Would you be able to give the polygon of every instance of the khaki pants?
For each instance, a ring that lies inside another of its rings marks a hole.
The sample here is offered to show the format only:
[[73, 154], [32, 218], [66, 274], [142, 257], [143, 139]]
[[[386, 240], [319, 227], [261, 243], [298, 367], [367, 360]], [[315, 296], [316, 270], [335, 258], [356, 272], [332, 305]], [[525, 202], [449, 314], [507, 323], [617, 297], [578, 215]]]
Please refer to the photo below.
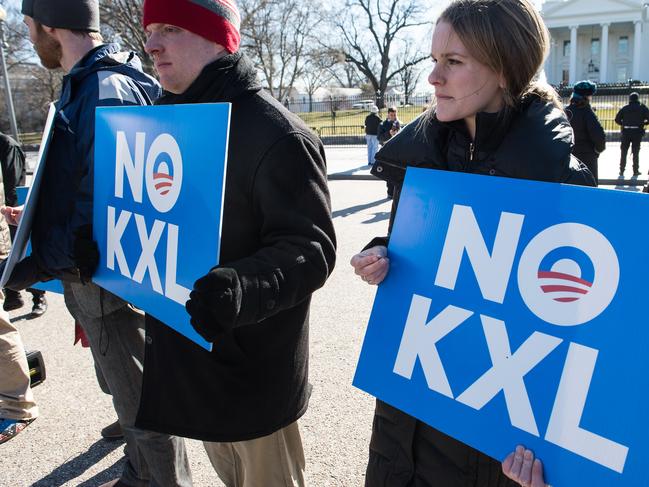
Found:
[[305, 487], [304, 476], [305, 462], [301, 439], [297, 422], [295, 422], [267, 436], [247, 441], [223, 443], [204, 442], [205, 449], [212, 464], [218, 475], [227, 487]]
[[38, 417], [38, 409], [34, 401], [30, 385], [29, 371], [25, 352], [21, 338], [16, 328], [10, 323], [8, 313], [1, 309], [5, 298], [0, 291], [0, 418], [23, 420]]

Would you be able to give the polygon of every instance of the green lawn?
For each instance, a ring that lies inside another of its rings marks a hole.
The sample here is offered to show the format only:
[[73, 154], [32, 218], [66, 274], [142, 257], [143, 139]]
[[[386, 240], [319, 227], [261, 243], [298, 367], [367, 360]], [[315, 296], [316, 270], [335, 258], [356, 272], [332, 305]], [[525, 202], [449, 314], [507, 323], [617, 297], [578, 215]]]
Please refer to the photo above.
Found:
[[[349, 128], [349, 134], [354, 135], [363, 128], [365, 117], [370, 113], [366, 110], [341, 110], [336, 112], [335, 119], [330, 111], [323, 112], [297, 113], [309, 126], [317, 131], [330, 131], [334, 126], [341, 129], [336, 131], [336, 133], [341, 133], [342, 127]], [[423, 107], [419, 106], [409, 106], [405, 107], [398, 107], [398, 118], [403, 124], [408, 123], [421, 114]], [[383, 118], [387, 117], [387, 108], [382, 110], [379, 115]]]
[[[341, 110], [336, 112], [335, 119], [329, 111], [302, 113], [297, 114], [313, 129], [320, 135], [362, 135], [364, 132], [363, 128], [365, 117], [370, 113], [366, 110]], [[596, 113], [605, 130], [610, 131], [619, 129], [614, 120], [616, 113], [625, 103], [619, 103], [617, 104], [606, 104], [605, 107], [596, 108]], [[420, 106], [408, 106], [406, 107], [398, 107], [398, 117], [401, 122], [405, 124], [410, 122], [422, 113], [424, 107]], [[379, 115], [384, 119], [387, 115], [387, 109], [383, 109]]]

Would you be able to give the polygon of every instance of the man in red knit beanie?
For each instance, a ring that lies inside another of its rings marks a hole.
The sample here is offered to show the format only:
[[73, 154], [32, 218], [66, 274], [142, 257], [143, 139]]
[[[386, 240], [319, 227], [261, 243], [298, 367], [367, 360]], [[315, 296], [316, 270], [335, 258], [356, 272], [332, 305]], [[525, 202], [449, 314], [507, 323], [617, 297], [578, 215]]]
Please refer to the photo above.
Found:
[[156, 104], [228, 102], [232, 104], [219, 266], [205, 270], [205, 275], [195, 282], [186, 309], [197, 332], [215, 345], [209, 353], [150, 316], [146, 317], [145, 375], [137, 424], [142, 428], [202, 440], [213, 466], [227, 487], [303, 486], [305, 462], [297, 421], [307, 409], [311, 388], [308, 379], [308, 318], [311, 294], [325, 283], [335, 264], [335, 238], [331, 217], [324, 153], [321, 142], [300, 119], [289, 112], [258, 85], [254, 65], [239, 50], [239, 13], [233, 0], [144, 0], [143, 23], [148, 36], [146, 50], [151, 56], [166, 94]]

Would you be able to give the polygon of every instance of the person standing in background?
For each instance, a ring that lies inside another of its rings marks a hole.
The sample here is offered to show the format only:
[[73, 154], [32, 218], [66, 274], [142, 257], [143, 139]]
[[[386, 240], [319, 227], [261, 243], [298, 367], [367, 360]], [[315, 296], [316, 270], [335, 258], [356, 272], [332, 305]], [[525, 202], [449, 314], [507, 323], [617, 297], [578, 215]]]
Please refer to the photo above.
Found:
[[605, 150], [606, 139], [605, 132], [590, 104], [591, 100], [597, 89], [596, 83], [586, 80], [575, 83], [569, 105], [565, 109], [566, 113], [574, 134], [574, 144], [571, 153], [587, 166], [593, 175], [598, 182], [598, 155]]
[[375, 161], [375, 155], [379, 147], [378, 134], [379, 126], [381, 125], [382, 121], [378, 114], [379, 110], [377, 106], [374, 105], [370, 108], [370, 112], [365, 119], [364, 125], [366, 137], [367, 149], [367, 161], [368, 166], [372, 166]]
[[[4, 191], [4, 204], [13, 208], [18, 205], [17, 186], [24, 186], [26, 179], [26, 160], [25, 155], [17, 141], [10, 137], [0, 132], [0, 167], [2, 172]], [[45, 291], [33, 288], [28, 288], [27, 291], [31, 293], [33, 297], [32, 316], [37, 317], [43, 315], [47, 309], [47, 302], [45, 296]], [[3, 308], [6, 312], [22, 308], [24, 303], [20, 292], [5, 287], [4, 291], [5, 297]], [[9, 228], [12, 243], [15, 237], [16, 226], [10, 225]]]
[[[401, 128], [401, 124], [397, 116], [397, 108], [393, 106], [388, 108], [387, 119], [380, 124], [378, 132], [378, 140], [382, 147], [399, 132]], [[391, 199], [394, 193], [394, 184], [390, 181], [386, 181], [387, 189], [387, 197]]]
[[640, 175], [639, 166], [639, 154], [641, 146], [641, 142], [645, 132], [644, 126], [649, 123], [649, 110], [646, 105], [639, 102], [639, 95], [636, 91], [629, 95], [629, 103], [620, 109], [615, 118], [615, 122], [621, 126], [621, 143], [620, 176], [624, 176], [629, 145], [631, 147], [633, 158], [633, 175], [636, 176]]

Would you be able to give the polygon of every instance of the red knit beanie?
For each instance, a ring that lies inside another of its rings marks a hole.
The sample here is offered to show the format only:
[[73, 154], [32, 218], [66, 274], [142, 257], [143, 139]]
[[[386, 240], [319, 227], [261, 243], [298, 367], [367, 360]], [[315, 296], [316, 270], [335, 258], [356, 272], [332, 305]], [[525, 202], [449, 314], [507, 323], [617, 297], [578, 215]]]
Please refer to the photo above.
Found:
[[145, 0], [143, 8], [143, 24], [144, 28], [153, 23], [170, 24], [187, 30], [222, 46], [230, 53], [234, 53], [239, 49], [240, 41], [240, 15], [234, 0]]

